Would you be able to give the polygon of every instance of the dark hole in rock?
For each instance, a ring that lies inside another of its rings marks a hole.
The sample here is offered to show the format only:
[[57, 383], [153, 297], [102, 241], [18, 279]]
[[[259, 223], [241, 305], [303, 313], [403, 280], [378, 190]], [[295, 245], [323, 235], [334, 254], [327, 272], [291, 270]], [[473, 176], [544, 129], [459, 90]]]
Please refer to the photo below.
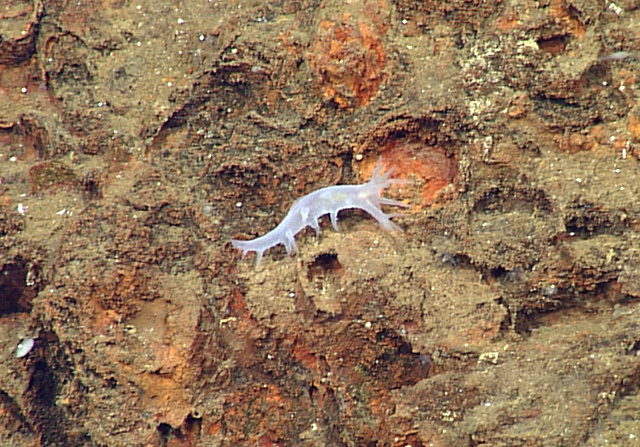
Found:
[[546, 38], [541, 38], [537, 40], [537, 44], [541, 51], [554, 54], [558, 54], [563, 53], [566, 49], [569, 39], [568, 35], [558, 35]]
[[4, 265], [0, 271], [0, 315], [13, 313], [26, 312], [30, 312], [32, 307], [32, 301], [37, 293], [37, 288], [27, 286], [27, 282], [28, 268], [22, 260], [15, 263]]
[[343, 268], [338, 259], [338, 255], [335, 253], [322, 253], [316, 257], [309, 267], [307, 275], [310, 280], [316, 277], [324, 277], [328, 275], [338, 275], [342, 273]]
[[164, 423], [160, 423], [157, 428], [158, 432], [163, 436], [165, 437], [169, 435], [172, 431], [173, 429], [170, 424]]

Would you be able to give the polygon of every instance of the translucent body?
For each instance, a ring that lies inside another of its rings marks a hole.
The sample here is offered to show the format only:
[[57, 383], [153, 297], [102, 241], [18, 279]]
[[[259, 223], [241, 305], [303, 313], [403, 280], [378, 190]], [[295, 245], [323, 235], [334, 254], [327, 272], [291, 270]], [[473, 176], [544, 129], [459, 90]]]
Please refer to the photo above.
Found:
[[265, 251], [279, 244], [283, 244], [288, 254], [297, 253], [298, 249], [294, 237], [308, 225], [319, 233], [319, 219], [328, 213], [333, 227], [338, 232], [337, 218], [339, 211], [346, 209], [360, 209], [366, 212], [376, 219], [385, 231], [403, 230], [390, 220], [395, 214], [386, 214], [381, 210], [381, 205], [408, 207], [404, 203], [381, 196], [382, 190], [395, 183], [406, 183], [402, 181], [389, 178], [394, 168], [383, 174], [381, 161], [379, 161], [370, 180], [366, 183], [359, 185], [341, 185], [322, 188], [298, 199], [293, 205], [286, 216], [276, 228], [263, 236], [248, 241], [232, 240], [232, 245], [243, 252], [243, 256], [252, 251], [256, 253], [257, 257], [256, 265], [259, 264]]

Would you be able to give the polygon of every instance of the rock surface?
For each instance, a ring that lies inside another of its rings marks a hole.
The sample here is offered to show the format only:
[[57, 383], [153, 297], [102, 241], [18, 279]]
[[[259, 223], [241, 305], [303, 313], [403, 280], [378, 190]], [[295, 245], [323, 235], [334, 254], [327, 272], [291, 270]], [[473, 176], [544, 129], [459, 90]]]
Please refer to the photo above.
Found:
[[[0, 443], [4, 446], [346, 446], [629, 446], [640, 441], [640, 168], [640, 111], [637, 88], [640, 10], [635, 2], [549, 1], [242, 1], [133, 2], [9, 0], [0, 10], [0, 384]], [[364, 212], [342, 212], [338, 234], [325, 221], [319, 238], [310, 229], [298, 236], [299, 256], [288, 259], [282, 247], [269, 251], [257, 269], [230, 246], [230, 238], [259, 236], [276, 226], [296, 198], [327, 185], [366, 182], [378, 157], [398, 167], [398, 177], [413, 181], [388, 194], [411, 205], [408, 214], [395, 220], [406, 232], [387, 235]], [[17, 358], [18, 343], [35, 338], [29, 353]], [[630, 57], [606, 57], [623, 51]]]

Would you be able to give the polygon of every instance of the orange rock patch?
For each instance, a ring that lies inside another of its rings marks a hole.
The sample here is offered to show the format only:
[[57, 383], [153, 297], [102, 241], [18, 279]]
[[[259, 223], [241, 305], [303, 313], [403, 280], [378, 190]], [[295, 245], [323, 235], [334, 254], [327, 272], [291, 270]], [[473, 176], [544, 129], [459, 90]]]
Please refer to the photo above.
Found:
[[376, 94], [385, 77], [385, 68], [386, 58], [383, 44], [377, 28], [364, 19], [356, 19], [345, 13], [340, 21], [325, 20], [320, 23], [319, 31], [308, 55], [309, 62], [319, 84], [325, 99], [332, 100], [341, 108], [349, 108], [367, 105]]
[[[389, 141], [380, 153], [384, 161], [396, 167], [396, 178], [406, 178], [410, 174], [416, 177], [419, 182], [420, 189], [424, 204], [429, 204], [434, 201], [442, 189], [452, 183], [458, 171], [457, 160], [449, 154], [441, 146], [430, 146], [421, 142], [403, 143], [396, 141]], [[372, 159], [371, 172], [376, 161]]]

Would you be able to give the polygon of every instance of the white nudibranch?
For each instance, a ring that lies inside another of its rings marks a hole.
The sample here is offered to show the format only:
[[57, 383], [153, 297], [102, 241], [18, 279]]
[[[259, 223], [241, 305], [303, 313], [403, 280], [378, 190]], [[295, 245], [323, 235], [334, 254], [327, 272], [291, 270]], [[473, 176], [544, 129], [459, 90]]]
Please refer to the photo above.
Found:
[[389, 178], [395, 168], [382, 173], [383, 165], [380, 158], [370, 180], [366, 183], [358, 185], [342, 185], [326, 187], [313, 192], [296, 200], [286, 216], [274, 230], [260, 237], [250, 240], [231, 240], [232, 245], [243, 252], [243, 256], [252, 251], [256, 253], [256, 266], [260, 263], [265, 251], [279, 244], [283, 245], [289, 255], [299, 252], [294, 237], [307, 226], [313, 227], [317, 235], [320, 231], [319, 218], [328, 213], [334, 230], [338, 231], [337, 218], [339, 211], [346, 209], [360, 209], [366, 212], [376, 219], [385, 231], [403, 230], [389, 219], [403, 214], [399, 213], [386, 214], [381, 210], [381, 205], [408, 207], [405, 203], [381, 196], [381, 191], [393, 184], [406, 184], [408, 181]]

